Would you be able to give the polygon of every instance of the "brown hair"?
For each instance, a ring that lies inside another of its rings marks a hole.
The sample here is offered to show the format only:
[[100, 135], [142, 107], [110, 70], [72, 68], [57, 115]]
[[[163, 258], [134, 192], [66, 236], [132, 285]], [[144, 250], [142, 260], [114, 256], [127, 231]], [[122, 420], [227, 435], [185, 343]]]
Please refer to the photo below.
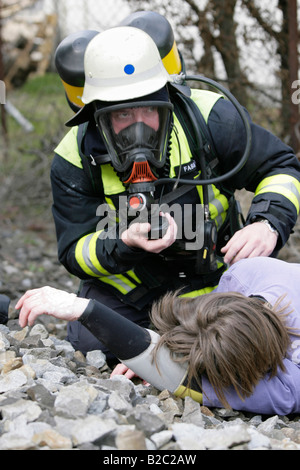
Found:
[[193, 298], [185, 297], [179, 297], [178, 292], [167, 294], [153, 306], [151, 314], [152, 321], [161, 337], [155, 351], [163, 344], [169, 348], [175, 361], [188, 363], [187, 387], [190, 388], [191, 383], [194, 378], [201, 388], [201, 373], [206, 375], [218, 398], [225, 407], [229, 406], [224, 393], [225, 388], [233, 386], [241, 399], [251, 395], [255, 386], [266, 373], [270, 373], [270, 378], [276, 375], [278, 366], [284, 371], [283, 359], [290, 343], [288, 331], [280, 314], [286, 309], [277, 310], [282, 298], [276, 304], [273, 308], [268, 304], [255, 297], [248, 297], [235, 292], [207, 294]]

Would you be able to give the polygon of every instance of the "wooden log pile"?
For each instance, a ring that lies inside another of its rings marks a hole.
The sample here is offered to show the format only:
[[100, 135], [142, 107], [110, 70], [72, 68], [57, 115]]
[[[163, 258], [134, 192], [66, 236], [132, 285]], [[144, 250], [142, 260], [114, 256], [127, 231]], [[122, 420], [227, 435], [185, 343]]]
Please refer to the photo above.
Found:
[[49, 15], [40, 10], [32, 8], [37, 0], [22, 0], [17, 2], [10, 0], [2, 1], [1, 15], [2, 45], [2, 53], [4, 64], [4, 78], [7, 90], [21, 86], [26, 81], [29, 76], [38, 75], [42, 75], [50, 68], [54, 49], [56, 44], [57, 30], [57, 19], [56, 15]]

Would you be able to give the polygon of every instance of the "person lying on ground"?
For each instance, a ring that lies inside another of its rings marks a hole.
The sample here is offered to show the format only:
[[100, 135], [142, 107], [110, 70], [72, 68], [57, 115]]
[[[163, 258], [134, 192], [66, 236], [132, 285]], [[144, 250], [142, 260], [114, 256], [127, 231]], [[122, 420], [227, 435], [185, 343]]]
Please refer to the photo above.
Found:
[[192, 298], [182, 296], [178, 292], [166, 294], [152, 309], [151, 315], [155, 331], [137, 325], [95, 300], [80, 298], [73, 294], [47, 287], [27, 291], [15, 306], [20, 309], [19, 320], [21, 327], [32, 325], [41, 314], [47, 314], [66, 321], [79, 321], [112, 350], [123, 365], [123, 372], [130, 370], [160, 390], [166, 389], [180, 397], [189, 395], [195, 400], [209, 407], [225, 407], [257, 413], [286, 415], [300, 412], [300, 301], [299, 296], [300, 264], [287, 263], [274, 258], [260, 257], [241, 260], [229, 268], [223, 275], [217, 288], [211, 293]]

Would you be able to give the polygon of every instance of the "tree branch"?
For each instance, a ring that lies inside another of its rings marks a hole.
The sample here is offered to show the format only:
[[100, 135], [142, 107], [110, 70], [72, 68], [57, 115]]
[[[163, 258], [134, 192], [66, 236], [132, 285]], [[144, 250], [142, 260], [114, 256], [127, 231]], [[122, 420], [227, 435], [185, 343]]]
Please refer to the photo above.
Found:
[[242, 4], [247, 8], [250, 14], [258, 23], [266, 33], [278, 41], [280, 36], [280, 33], [276, 32], [268, 22], [263, 19], [260, 8], [256, 7], [256, 6], [253, 0], [242, 0]]

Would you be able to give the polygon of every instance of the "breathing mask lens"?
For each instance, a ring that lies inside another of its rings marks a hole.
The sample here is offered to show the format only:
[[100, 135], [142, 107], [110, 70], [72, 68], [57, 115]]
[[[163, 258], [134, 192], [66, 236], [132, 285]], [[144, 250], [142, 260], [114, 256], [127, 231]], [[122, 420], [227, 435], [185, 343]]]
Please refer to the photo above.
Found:
[[95, 120], [110, 155], [112, 164], [117, 171], [123, 173], [127, 171], [136, 161], [146, 161], [156, 168], [161, 168], [165, 162], [169, 136], [170, 132], [170, 125], [173, 108], [172, 104], [168, 102], [154, 101], [145, 101], [141, 102], [121, 104], [107, 107], [95, 112]]

